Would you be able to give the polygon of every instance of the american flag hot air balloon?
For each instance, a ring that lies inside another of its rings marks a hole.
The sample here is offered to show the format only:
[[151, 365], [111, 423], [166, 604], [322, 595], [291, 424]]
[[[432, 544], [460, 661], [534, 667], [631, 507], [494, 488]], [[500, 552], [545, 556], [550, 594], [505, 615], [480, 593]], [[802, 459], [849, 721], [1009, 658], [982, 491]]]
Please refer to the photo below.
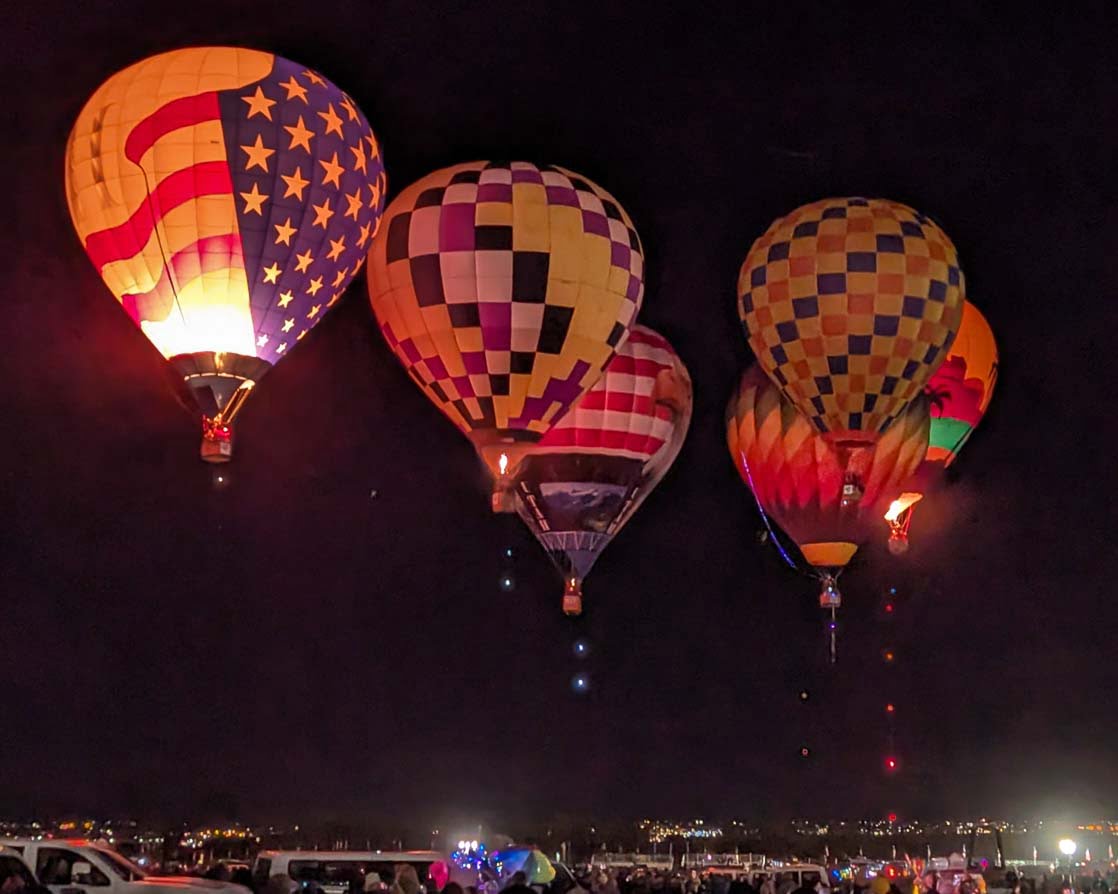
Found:
[[189, 384], [204, 413], [202, 458], [221, 463], [232, 455], [231, 423], [253, 385], [324, 317], [360, 268], [384, 207], [385, 176], [378, 142], [354, 100], [315, 71], [267, 52], [227, 47], [199, 47], [168, 52], [145, 59], [112, 76], [91, 96], [70, 133], [65, 162], [67, 196], [74, 227], [99, 274], [128, 314]]

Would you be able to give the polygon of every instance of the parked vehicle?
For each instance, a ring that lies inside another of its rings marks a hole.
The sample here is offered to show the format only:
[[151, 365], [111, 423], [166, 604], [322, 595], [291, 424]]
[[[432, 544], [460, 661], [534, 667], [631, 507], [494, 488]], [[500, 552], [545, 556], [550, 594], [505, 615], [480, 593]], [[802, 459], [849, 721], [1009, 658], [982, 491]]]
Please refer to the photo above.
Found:
[[106, 844], [83, 839], [45, 840], [19, 839], [0, 839], [0, 846], [16, 853], [33, 873], [36, 880], [52, 894], [183, 894], [192, 890], [196, 894], [249, 894], [248, 889], [232, 883], [181, 876], [166, 877], [150, 876]]
[[423, 891], [433, 894], [439, 889], [430, 874], [432, 864], [445, 862], [445, 857], [434, 851], [383, 852], [379, 851], [262, 851], [256, 856], [252, 871], [254, 889], [261, 892], [270, 878], [278, 875], [291, 879], [311, 894], [364, 894], [367, 875], [374, 872], [388, 887], [393, 883], [397, 864], [409, 864], [414, 866]]
[[38, 882], [33, 873], [24, 861], [19, 852], [7, 847], [0, 847], [0, 889], [7, 891], [14, 890], [18, 891], [22, 894], [48, 894], [47, 890]]

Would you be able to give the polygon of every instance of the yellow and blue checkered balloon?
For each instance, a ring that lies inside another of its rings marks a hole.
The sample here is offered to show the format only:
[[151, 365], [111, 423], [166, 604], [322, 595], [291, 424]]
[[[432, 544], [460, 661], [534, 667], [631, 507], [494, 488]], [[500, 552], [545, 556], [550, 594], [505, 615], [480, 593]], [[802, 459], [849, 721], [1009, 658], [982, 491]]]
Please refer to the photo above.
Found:
[[760, 365], [790, 400], [831, 442], [852, 444], [874, 441], [918, 394], [944, 358], [960, 325], [964, 300], [964, 280], [953, 243], [933, 221], [905, 205], [883, 199], [833, 198], [802, 206], [776, 222], [752, 246], [741, 269], [738, 286], [740, 316], [748, 331], [749, 343]]

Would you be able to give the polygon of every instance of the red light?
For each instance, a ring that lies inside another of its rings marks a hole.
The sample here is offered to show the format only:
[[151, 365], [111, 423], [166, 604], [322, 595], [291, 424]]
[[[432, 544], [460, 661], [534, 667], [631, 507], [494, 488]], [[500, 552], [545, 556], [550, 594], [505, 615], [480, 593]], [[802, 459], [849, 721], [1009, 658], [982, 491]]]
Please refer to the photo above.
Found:
[[[890, 824], [897, 822], [897, 813], [889, 813], [887, 818]], [[892, 867], [889, 868], [892, 869]]]
[[894, 771], [898, 768], [898, 763], [897, 759], [893, 756], [887, 756], [884, 763], [887, 771]]
[[885, 874], [887, 878], [891, 879], [895, 879], [897, 876], [897, 868], [891, 865], [886, 867]]
[[895, 711], [895, 706], [891, 703], [887, 703], [885, 707], [886, 713], [893, 714]]
[[894, 605], [891, 603], [887, 603], [885, 606], [885, 613], [893, 613], [894, 609]]

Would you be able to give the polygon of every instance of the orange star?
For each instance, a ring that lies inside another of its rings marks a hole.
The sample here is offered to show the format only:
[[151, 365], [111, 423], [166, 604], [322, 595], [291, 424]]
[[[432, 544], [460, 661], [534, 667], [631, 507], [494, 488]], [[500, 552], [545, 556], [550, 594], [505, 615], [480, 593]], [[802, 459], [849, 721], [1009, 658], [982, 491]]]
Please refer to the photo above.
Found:
[[288, 82], [284, 82], [279, 85], [287, 90], [287, 95], [286, 99], [291, 100], [296, 97], [300, 99], [306, 104], [308, 103], [307, 96], [307, 90], [295, 79], [294, 75], [291, 75]]
[[355, 107], [351, 99], [346, 95], [340, 103], [340, 105], [346, 110], [348, 121], [355, 121], [359, 118]]
[[292, 329], [294, 325], [294, 318], [290, 318], [285, 320], [281, 330], [286, 333]]
[[371, 197], [367, 207], [376, 209], [380, 201], [380, 193], [379, 180], [369, 184], [371, 195]]
[[310, 70], [304, 70], [302, 73], [310, 82], [319, 86], [326, 87], [326, 82], [318, 75]]
[[274, 283], [278, 284], [278, 277], [281, 271], [277, 263], [274, 260], [273, 263], [268, 267], [263, 268], [264, 278], [263, 283]]
[[342, 292], [338, 291], [333, 293], [330, 299], [327, 304], [328, 308], [332, 306], [341, 296]]
[[359, 248], [363, 248], [371, 235], [371, 228], [369, 224], [361, 224], [361, 234], [357, 244]]
[[331, 249], [326, 256], [331, 260], [335, 260], [342, 254], [345, 249], [345, 238], [344, 234], [337, 240], [330, 240]]
[[316, 113], [326, 122], [325, 135], [335, 131], [338, 136], [344, 139], [344, 135], [342, 129], [342, 119], [336, 114], [333, 104], [329, 103], [327, 108], [327, 112], [320, 112]]
[[288, 290], [280, 293], [280, 300], [278, 306], [280, 308], [286, 308], [289, 303], [293, 300], [293, 296], [292, 291]]
[[379, 157], [379, 147], [375, 138], [371, 132], [363, 138], [369, 143], [369, 154], [370, 158], [375, 159]]
[[314, 134], [310, 129], [306, 128], [303, 118], [303, 116], [299, 115], [296, 126], [284, 126], [284, 128], [291, 136], [291, 141], [288, 149], [292, 149], [296, 146], [302, 146], [308, 154], [312, 153], [310, 141]]
[[267, 120], [272, 121], [271, 108], [277, 102], [268, 98], [263, 92], [261, 87], [257, 86], [255, 94], [251, 96], [242, 96], [241, 99], [249, 105], [249, 110], [246, 117], [250, 119], [257, 114], [261, 114], [265, 116]]
[[309, 310], [307, 314], [307, 319], [313, 319], [318, 313], [321, 309], [321, 304], [314, 304]]
[[289, 176], [281, 174], [281, 179], [283, 179], [287, 187], [284, 196], [286, 198], [294, 195], [299, 201], [303, 201], [303, 190], [311, 181], [302, 178], [300, 166], [297, 166], [293, 174]]
[[305, 272], [313, 262], [314, 259], [309, 249], [303, 254], [297, 254], [296, 272]]
[[322, 275], [311, 280], [306, 291], [309, 295], [315, 296], [322, 287]]
[[337, 152], [335, 151], [330, 161], [320, 160], [319, 163], [324, 169], [323, 180], [323, 184], [333, 183], [336, 188], [340, 188], [340, 177], [344, 172], [344, 167], [338, 164]]
[[290, 246], [290, 238], [297, 232], [297, 228], [291, 226], [291, 219], [289, 215], [286, 220], [281, 224], [273, 225], [277, 232], [276, 238], [274, 244], [282, 244]]
[[302, 340], [303, 337], [307, 334], [307, 330], [303, 329], [298, 334], [296, 339], [297, 341]]
[[367, 162], [363, 144], [359, 140], [357, 145], [348, 147], [354, 156], [354, 170], [359, 170], [367, 175]]
[[325, 199], [322, 205], [311, 205], [316, 213], [315, 219], [313, 223], [314, 226], [321, 226], [325, 229], [327, 227], [329, 219], [336, 213], [329, 207], [329, 199]]
[[245, 201], [244, 214], [255, 213], [262, 216], [262, 209], [263, 203], [270, 197], [266, 194], [259, 193], [258, 186], [254, 181], [251, 192], [245, 193], [243, 192], [239, 194]]
[[245, 167], [245, 171], [250, 170], [254, 167], [259, 167], [263, 169], [266, 174], [268, 171], [268, 159], [275, 151], [264, 146], [262, 140], [262, 135], [258, 134], [254, 145], [243, 145], [240, 147], [248, 156], [248, 160]]
[[331, 286], [335, 288], [340, 287], [348, 272], [348, 266], [337, 271], [335, 278]]
[[345, 215], [347, 217], [351, 216], [355, 221], [358, 220], [358, 214], [362, 208], [362, 201], [360, 196], [361, 190], [360, 185], [354, 194], [344, 194], [348, 205]]
[[284, 342], [277, 346], [276, 351], [277, 354], [283, 353], [288, 343]]

